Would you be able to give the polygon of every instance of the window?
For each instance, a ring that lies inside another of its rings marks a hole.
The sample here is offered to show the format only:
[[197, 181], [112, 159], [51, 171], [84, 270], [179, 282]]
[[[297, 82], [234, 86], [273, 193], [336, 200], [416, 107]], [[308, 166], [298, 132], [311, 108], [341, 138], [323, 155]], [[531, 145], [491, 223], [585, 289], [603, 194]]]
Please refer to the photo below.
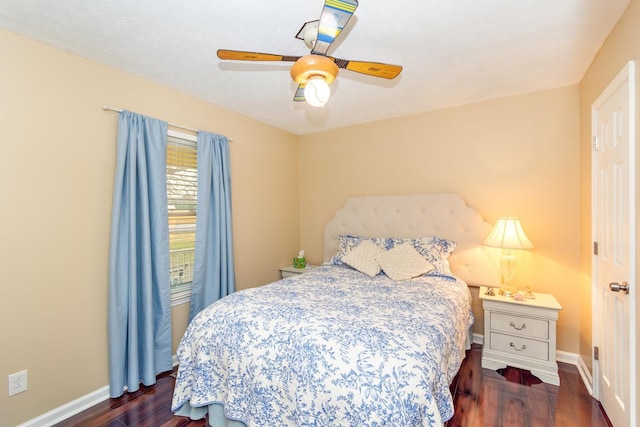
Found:
[[197, 194], [197, 161], [196, 140], [195, 136], [169, 130], [168, 134], [167, 155], [167, 181], [170, 259], [171, 300], [173, 305], [181, 304], [190, 300], [195, 248], [196, 208]]

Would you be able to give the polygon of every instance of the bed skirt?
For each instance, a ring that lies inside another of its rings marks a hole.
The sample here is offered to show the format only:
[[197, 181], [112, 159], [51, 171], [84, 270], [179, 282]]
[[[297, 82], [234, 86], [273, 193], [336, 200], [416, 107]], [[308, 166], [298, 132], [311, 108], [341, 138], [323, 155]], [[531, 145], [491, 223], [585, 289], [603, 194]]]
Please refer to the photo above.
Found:
[[246, 427], [246, 424], [240, 421], [228, 419], [225, 415], [223, 405], [218, 403], [213, 403], [203, 407], [192, 407], [187, 401], [179, 410], [175, 412], [175, 415], [188, 417], [193, 420], [203, 419], [209, 413], [209, 425], [212, 427]]
[[[246, 427], [246, 424], [240, 421], [228, 419], [224, 414], [224, 409], [222, 404], [214, 403], [204, 407], [199, 407], [193, 408], [187, 401], [175, 414], [175, 415], [188, 417], [193, 420], [198, 420], [204, 418], [209, 413], [209, 426], [214, 427]], [[440, 425], [435, 427], [444, 427], [444, 423]]]

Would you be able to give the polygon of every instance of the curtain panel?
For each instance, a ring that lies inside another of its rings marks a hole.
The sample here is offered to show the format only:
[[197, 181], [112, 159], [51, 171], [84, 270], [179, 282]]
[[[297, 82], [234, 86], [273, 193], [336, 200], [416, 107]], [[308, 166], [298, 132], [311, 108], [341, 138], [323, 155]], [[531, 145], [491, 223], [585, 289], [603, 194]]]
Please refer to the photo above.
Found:
[[204, 308], [223, 297], [235, 292], [235, 280], [233, 248], [231, 202], [231, 182], [229, 142], [227, 137], [206, 132], [199, 131], [197, 139], [197, 167], [198, 173], [195, 254], [189, 321]]
[[169, 244], [166, 177], [167, 123], [123, 110], [118, 116], [116, 172], [115, 176], [110, 245], [108, 304], [108, 326], [109, 380], [111, 397], [122, 396], [125, 386], [129, 392], [137, 390], [141, 383], [148, 385], [155, 384], [157, 374], [172, 369], [172, 351], [169, 261]]

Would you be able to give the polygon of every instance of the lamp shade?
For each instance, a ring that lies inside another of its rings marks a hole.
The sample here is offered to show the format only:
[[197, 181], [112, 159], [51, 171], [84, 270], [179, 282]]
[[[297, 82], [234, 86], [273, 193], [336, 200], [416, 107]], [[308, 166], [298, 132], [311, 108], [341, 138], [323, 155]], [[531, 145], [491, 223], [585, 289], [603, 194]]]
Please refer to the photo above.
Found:
[[502, 217], [497, 220], [491, 233], [483, 243], [484, 245], [497, 248], [508, 249], [529, 249], [534, 247], [525, 234], [518, 218], [512, 217]]

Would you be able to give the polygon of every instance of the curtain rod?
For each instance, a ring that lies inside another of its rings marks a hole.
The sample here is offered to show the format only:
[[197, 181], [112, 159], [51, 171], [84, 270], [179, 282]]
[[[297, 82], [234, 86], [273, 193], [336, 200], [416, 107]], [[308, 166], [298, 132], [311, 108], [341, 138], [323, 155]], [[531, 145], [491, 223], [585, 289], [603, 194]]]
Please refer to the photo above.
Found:
[[[168, 125], [172, 127], [181, 129], [189, 131], [194, 133], [198, 133], [200, 131], [199, 130], [192, 128], [172, 123], [168, 122]], [[101, 108], [106, 111], [112, 111], [117, 112], [119, 113], [123, 111], [122, 109], [114, 108], [109, 106], [105, 104]], [[231, 142], [234, 140], [230, 137], [227, 137], [229, 142]]]

